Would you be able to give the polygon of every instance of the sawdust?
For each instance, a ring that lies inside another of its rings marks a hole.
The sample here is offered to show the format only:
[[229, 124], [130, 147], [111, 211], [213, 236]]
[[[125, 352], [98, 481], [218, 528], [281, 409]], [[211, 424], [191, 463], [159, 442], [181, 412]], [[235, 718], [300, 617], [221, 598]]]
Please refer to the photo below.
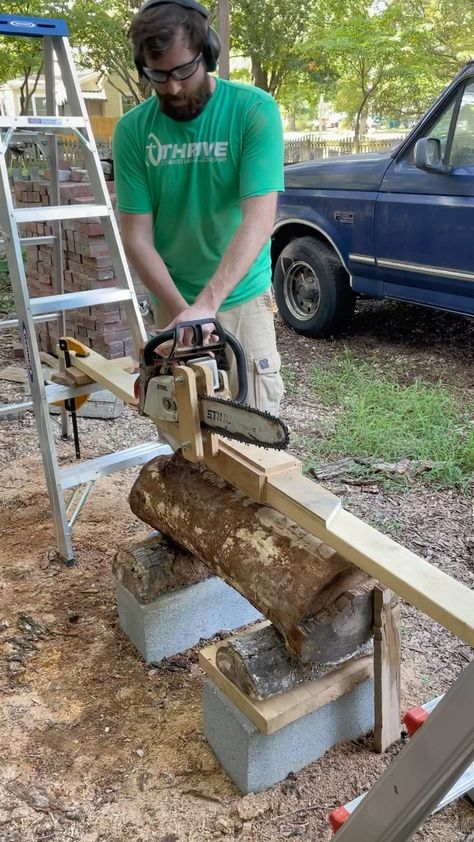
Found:
[[[144, 538], [149, 530], [131, 514], [127, 497], [137, 470], [133, 469], [99, 480], [74, 530], [77, 565], [70, 569], [59, 564], [54, 556], [55, 540], [31, 415], [0, 425], [1, 540], [0, 545], [0, 748], [0, 841], [5, 842], [76, 839], [85, 842], [198, 842], [215, 839], [248, 842], [276, 842], [290, 838], [328, 842], [332, 838], [325, 821], [328, 811], [371, 787], [397, 749], [382, 757], [371, 752], [369, 738], [343, 745], [267, 792], [242, 798], [228, 779], [203, 739], [201, 715], [202, 675], [197, 662], [197, 648], [153, 666], [145, 664], [118, 627], [111, 570], [112, 557], [120, 544]], [[405, 495], [332, 484], [330, 490], [343, 495], [346, 508], [375, 524], [398, 525], [394, 537], [470, 586], [474, 585], [474, 531], [471, 501], [457, 492], [418, 489]], [[472, 388], [472, 329], [453, 317], [427, 313], [400, 323], [400, 309], [390, 305], [376, 321], [372, 304], [361, 310], [346, 341], [389, 360], [394, 353], [406, 360], [406, 377], [433, 370], [433, 362], [451, 375], [460, 391]], [[402, 626], [403, 663], [402, 667], [403, 709], [428, 700], [446, 690], [472, 656], [473, 651], [436, 624], [404, 604]], [[81, 438], [85, 457], [137, 443], [152, 435], [150, 425], [126, 412], [115, 422], [81, 421]], [[414, 839], [432, 842], [461, 842], [474, 825], [474, 809], [461, 800], [428, 820]], [[312, 342], [280, 329], [280, 339], [285, 361], [299, 378], [311, 363], [328, 361], [338, 347], [334, 341]], [[303, 389], [300, 407], [292, 396], [285, 406], [285, 419], [300, 430], [314, 425], [319, 408]], [[73, 460], [73, 444], [61, 441], [59, 426], [55, 433], [62, 463]], [[8, 341], [1, 350], [5, 363], [12, 363]]]

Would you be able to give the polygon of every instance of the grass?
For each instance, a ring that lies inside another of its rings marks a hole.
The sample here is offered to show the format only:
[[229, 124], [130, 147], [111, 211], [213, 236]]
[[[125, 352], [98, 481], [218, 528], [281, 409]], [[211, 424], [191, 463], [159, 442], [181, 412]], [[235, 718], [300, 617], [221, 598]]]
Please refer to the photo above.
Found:
[[[474, 480], [474, 400], [460, 405], [442, 382], [431, 384], [419, 379], [407, 386], [400, 385], [394, 376], [380, 370], [375, 360], [360, 361], [347, 351], [332, 366], [325, 370], [314, 369], [311, 375], [311, 385], [320, 399], [332, 410], [323, 438], [312, 442], [311, 461], [315, 464], [316, 451], [318, 460], [339, 458], [343, 456], [364, 457], [387, 462], [396, 462], [405, 459], [433, 462], [433, 466], [423, 473], [423, 480], [441, 487], [466, 487]], [[360, 469], [364, 476], [370, 476], [370, 466]], [[406, 478], [394, 483], [406, 483]]]
[[0, 311], [9, 312], [15, 310], [15, 306], [8, 268], [8, 261], [4, 258], [0, 258]]
[[286, 390], [288, 394], [292, 394], [295, 390], [295, 374], [291, 368], [286, 362], [282, 361], [280, 373]]

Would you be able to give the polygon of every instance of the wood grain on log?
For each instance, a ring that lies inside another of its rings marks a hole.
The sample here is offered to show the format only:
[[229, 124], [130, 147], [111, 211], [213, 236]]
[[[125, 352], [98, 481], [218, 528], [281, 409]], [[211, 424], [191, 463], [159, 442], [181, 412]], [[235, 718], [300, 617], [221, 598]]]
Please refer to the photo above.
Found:
[[196, 556], [244, 596], [268, 618], [283, 636], [290, 654], [304, 663], [335, 661], [353, 652], [372, 634], [372, 581], [368, 575], [276, 510], [254, 502], [201, 465], [193, 465], [177, 453], [170, 457], [157, 457], [143, 467], [131, 491], [130, 504], [135, 514]]

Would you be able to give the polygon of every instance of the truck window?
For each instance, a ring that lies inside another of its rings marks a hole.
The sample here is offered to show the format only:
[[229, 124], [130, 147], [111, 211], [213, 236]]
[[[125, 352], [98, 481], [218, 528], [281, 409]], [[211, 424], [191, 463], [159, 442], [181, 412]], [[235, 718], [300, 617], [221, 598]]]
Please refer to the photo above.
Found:
[[463, 94], [455, 129], [448, 163], [452, 166], [474, 166], [474, 81], [466, 86]]
[[425, 136], [432, 138], [439, 139], [441, 143], [443, 158], [445, 152], [448, 136], [454, 110], [455, 103], [454, 99], [449, 106], [441, 115], [431, 127], [428, 131]]

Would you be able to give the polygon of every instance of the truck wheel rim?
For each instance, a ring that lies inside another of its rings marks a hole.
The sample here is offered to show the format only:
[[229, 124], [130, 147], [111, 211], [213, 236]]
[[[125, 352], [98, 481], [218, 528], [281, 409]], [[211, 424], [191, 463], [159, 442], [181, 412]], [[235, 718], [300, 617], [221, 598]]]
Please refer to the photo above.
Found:
[[304, 261], [293, 261], [286, 270], [284, 276], [284, 295], [286, 304], [292, 315], [300, 321], [304, 321], [312, 319], [319, 309], [320, 303], [320, 285], [316, 274], [311, 266]]

